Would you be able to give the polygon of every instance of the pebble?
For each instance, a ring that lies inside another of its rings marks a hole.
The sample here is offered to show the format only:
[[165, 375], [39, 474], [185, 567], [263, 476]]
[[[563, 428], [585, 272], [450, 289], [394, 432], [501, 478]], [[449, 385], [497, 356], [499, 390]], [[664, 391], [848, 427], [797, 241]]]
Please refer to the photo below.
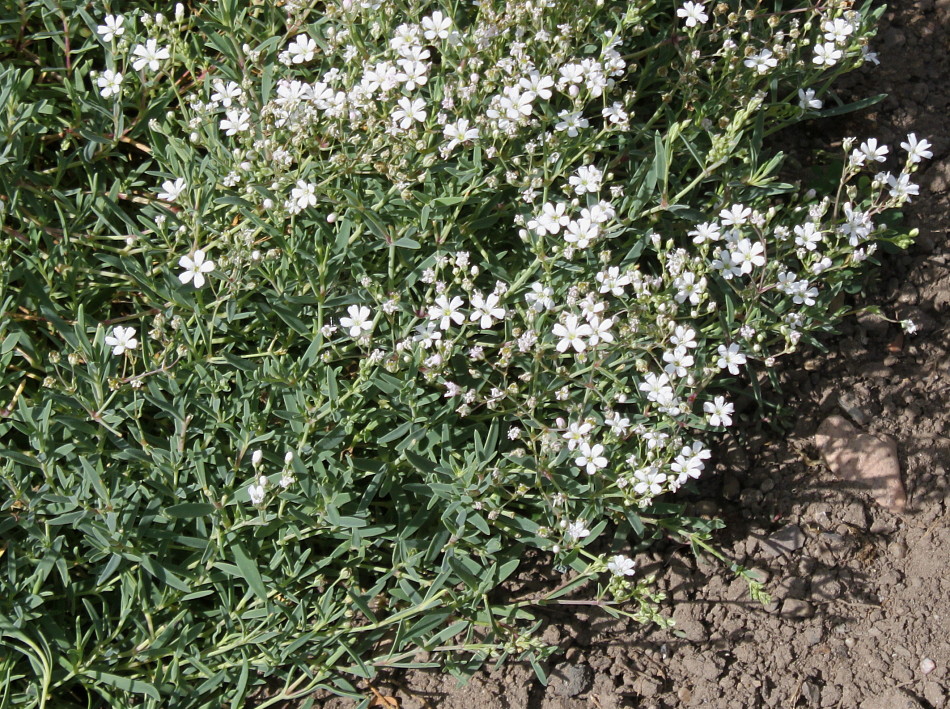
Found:
[[923, 658], [920, 663], [920, 671], [925, 675], [927, 675], [934, 671], [936, 667], [936, 663], [930, 658]]
[[814, 615], [814, 607], [807, 601], [791, 598], [786, 598], [782, 605], [780, 613], [784, 617], [795, 620], [800, 620], [810, 618]]
[[590, 688], [593, 678], [593, 670], [585, 663], [578, 664], [560, 665], [552, 675], [551, 688], [555, 694], [565, 697], [572, 697], [582, 694]]
[[788, 555], [804, 546], [805, 540], [805, 535], [801, 528], [797, 525], [788, 525], [768, 537], [759, 540], [759, 546], [766, 555], [774, 558], [776, 557]]
[[834, 415], [829, 417], [820, 425], [815, 437], [815, 442], [830, 470], [838, 477], [862, 487], [869, 492], [878, 504], [894, 512], [903, 512], [906, 506], [906, 495], [900, 476], [900, 470], [896, 443], [890, 437], [880, 437], [861, 432], [841, 416]]

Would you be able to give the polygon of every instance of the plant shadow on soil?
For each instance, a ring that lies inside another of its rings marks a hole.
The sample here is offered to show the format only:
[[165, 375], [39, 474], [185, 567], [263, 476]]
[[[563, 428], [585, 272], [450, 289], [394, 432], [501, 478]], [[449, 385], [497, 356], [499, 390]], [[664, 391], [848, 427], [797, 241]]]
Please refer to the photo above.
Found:
[[[757, 570], [773, 600], [766, 605], [750, 600], [747, 585], [715, 560], [694, 557], [685, 546], [666, 540], [637, 556], [639, 574], [657, 573], [659, 587], [669, 596], [662, 609], [677, 625], [666, 631], [614, 618], [596, 608], [573, 605], [538, 609], [548, 621], [543, 638], [561, 650], [546, 663], [550, 682], [542, 686], [529, 666], [520, 662], [481, 670], [465, 685], [439, 672], [416, 670], [381, 675], [372, 688], [399, 707], [553, 709], [636, 707], [819, 707], [873, 709], [937, 709], [946, 705], [950, 687], [950, 547], [948, 471], [950, 467], [950, 89], [950, 0], [905, 0], [893, 3], [874, 45], [882, 64], [844, 78], [837, 92], [847, 101], [886, 91], [890, 96], [872, 109], [832, 121], [810, 124], [783, 138], [783, 148], [797, 156], [840, 146], [843, 136], [876, 137], [895, 154], [908, 132], [931, 141], [934, 155], [915, 176], [922, 192], [905, 211], [907, 228], [919, 227], [921, 236], [907, 253], [882, 255], [883, 271], [849, 306], [878, 305], [890, 320], [913, 319], [920, 331], [911, 337], [886, 319], [868, 313], [846, 321], [838, 334], [824, 340], [825, 353], [809, 352], [781, 365], [781, 396], [790, 414], [782, 429], [747, 420], [718, 447], [714, 470], [683, 498], [693, 515], [721, 517], [727, 525], [713, 539], [731, 560]], [[863, 432], [896, 440], [907, 507], [899, 514], [879, 506], [861, 485], [835, 477], [822, 462], [813, 434], [830, 414], [845, 415]], [[551, 588], [560, 581], [540, 557], [509, 587], [514, 595]], [[322, 707], [352, 707], [352, 701], [324, 697]]]

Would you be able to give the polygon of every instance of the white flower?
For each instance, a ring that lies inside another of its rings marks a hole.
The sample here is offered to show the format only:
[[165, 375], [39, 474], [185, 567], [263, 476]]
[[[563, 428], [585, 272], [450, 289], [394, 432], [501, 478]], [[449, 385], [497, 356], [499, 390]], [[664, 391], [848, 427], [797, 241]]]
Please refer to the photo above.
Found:
[[500, 298], [496, 293], [492, 293], [485, 297], [479, 292], [475, 292], [471, 298], [471, 304], [473, 311], [470, 316], [471, 322], [479, 322], [481, 329], [487, 329], [491, 327], [496, 319], [500, 320], [506, 316], [506, 310], [498, 305]]
[[140, 72], [146, 65], [153, 72], [158, 71], [160, 67], [160, 61], [166, 59], [170, 59], [170, 54], [169, 49], [165, 47], [159, 48], [155, 39], [150, 38], [146, 40], [145, 45], [140, 44], [133, 47], [133, 54], [137, 57], [133, 62], [133, 69]]
[[681, 326], [676, 326], [674, 334], [670, 338], [671, 343], [675, 345], [681, 345], [687, 348], [695, 348], [698, 346], [695, 339], [696, 335], [695, 330], [689, 327]]
[[721, 239], [720, 226], [714, 222], [707, 222], [696, 225], [696, 228], [688, 232], [687, 235], [693, 237], [693, 244], [702, 244], [707, 242], [718, 241]]
[[112, 354], [117, 356], [129, 351], [136, 349], [138, 342], [136, 338], [136, 331], [131, 327], [127, 327], [117, 326], [112, 330], [112, 334], [105, 337], [105, 344], [112, 348]]
[[431, 42], [437, 39], [448, 39], [453, 29], [453, 22], [440, 11], [436, 11], [430, 16], [423, 18], [421, 22], [425, 39]]
[[569, 425], [567, 431], [562, 436], [567, 442], [568, 449], [573, 450], [582, 442], [586, 441], [587, 436], [593, 428], [592, 424], [586, 421], [580, 422], [573, 422]]
[[349, 317], [341, 317], [339, 322], [342, 328], [347, 329], [349, 336], [355, 339], [359, 337], [365, 332], [369, 332], [373, 327], [371, 310], [365, 306], [350, 305], [347, 311]]
[[260, 449], [253, 451], [251, 458], [251, 462], [253, 467], [255, 468], [259, 467], [263, 460], [263, 453]]
[[226, 113], [226, 118], [222, 119], [219, 126], [221, 130], [226, 131], [225, 136], [231, 136], [248, 131], [250, 127], [250, 112], [246, 110], [228, 110]]
[[615, 124], [620, 124], [626, 122], [629, 117], [624, 108], [622, 103], [618, 102], [614, 102], [611, 106], [607, 107], [602, 110], [602, 117]]
[[929, 159], [933, 157], [932, 150], [930, 152], [931, 144], [925, 139], [918, 140], [913, 132], [907, 135], [907, 141], [900, 144], [900, 147], [908, 153], [908, 159], [913, 163], [918, 163], [923, 159]]
[[740, 239], [735, 246], [734, 250], [730, 253], [733, 265], [738, 266], [741, 274], [750, 274], [755, 266], [762, 266], [765, 264], [764, 247], [761, 242], [757, 241], [753, 242], [749, 239]]
[[614, 336], [610, 331], [615, 321], [611, 318], [602, 319], [597, 316], [593, 316], [588, 321], [593, 333], [588, 341], [591, 346], [595, 346], [602, 341], [609, 343], [614, 342]]
[[194, 288], [201, 288], [205, 282], [205, 278], [204, 274], [212, 271], [215, 267], [214, 261], [206, 260], [204, 251], [197, 248], [191, 256], [182, 256], [179, 261], [179, 266], [185, 270], [179, 276], [179, 280], [183, 285], [193, 281]]
[[814, 54], [813, 61], [816, 65], [833, 66], [840, 60], [843, 55], [842, 51], [838, 49], [834, 43], [828, 42], [822, 44], [817, 44], [814, 49]]
[[459, 310], [463, 304], [463, 299], [458, 296], [453, 297], [450, 302], [446, 295], [442, 294], [436, 298], [435, 304], [429, 307], [428, 316], [430, 320], [439, 320], [439, 326], [441, 330], [447, 330], [453, 321], [456, 325], [461, 325], [465, 320], [464, 314]]
[[704, 24], [709, 20], [708, 16], [704, 11], [704, 6], [700, 3], [687, 1], [677, 11], [677, 16], [683, 18], [685, 26], [689, 28], [695, 27], [698, 24]]
[[574, 461], [577, 466], [586, 470], [588, 474], [593, 475], [599, 470], [607, 466], [608, 460], [603, 454], [604, 450], [604, 446], [600, 444], [596, 444], [592, 446], [587, 441], [581, 441], [579, 447], [579, 454]]
[[418, 99], [412, 100], [407, 97], [401, 97], [397, 103], [397, 108], [393, 110], [391, 116], [401, 129], [406, 130], [410, 128], [414, 122], [423, 122], [426, 120], [425, 103], [424, 99]]
[[114, 72], [110, 70], [106, 70], [97, 77], [97, 84], [100, 89], [100, 94], [104, 99], [114, 95], [118, 97], [121, 93], [121, 87], [123, 80], [123, 75], [118, 72]]
[[624, 555], [616, 555], [611, 558], [607, 565], [607, 569], [615, 576], [631, 576], [635, 574], [636, 565], [635, 561]]
[[574, 187], [575, 194], [582, 195], [586, 193], [596, 193], [600, 190], [603, 173], [596, 166], [588, 165], [586, 166], [581, 166], [574, 175], [569, 178], [569, 184]]
[[569, 347], [573, 347], [576, 352], [582, 352], [586, 349], [587, 343], [583, 338], [593, 335], [593, 329], [586, 323], [580, 323], [577, 315], [570, 315], [566, 317], [564, 324], [556, 323], [553, 327], [553, 334], [557, 337], [562, 338], [556, 346], [557, 350], [562, 353], [566, 351]]
[[717, 366], [721, 369], [727, 369], [731, 374], [736, 375], [739, 373], [739, 366], [745, 364], [747, 360], [745, 355], [739, 351], [739, 344], [733, 343], [727, 347], [724, 345], [719, 345], [717, 349], [719, 356]]
[[734, 411], [734, 405], [726, 400], [723, 396], [716, 396], [713, 402], [704, 402], [703, 409], [707, 415], [707, 420], [711, 426], [729, 426], [733, 423], [731, 416]]
[[445, 125], [443, 129], [443, 136], [450, 141], [445, 146], [445, 151], [451, 151], [455, 147], [461, 143], [473, 141], [479, 137], [479, 132], [478, 128], [470, 127], [470, 122], [466, 119], [462, 118], [456, 122]]
[[239, 99], [243, 94], [243, 90], [237, 82], [230, 81], [226, 84], [220, 79], [214, 79], [212, 83], [214, 92], [211, 96], [211, 100], [220, 104], [225, 108], [230, 108], [233, 101]]
[[681, 345], [677, 345], [672, 351], [666, 351], [663, 355], [663, 359], [666, 363], [664, 370], [668, 376], [682, 378], [687, 375], [688, 368], [694, 364], [694, 359], [685, 346]]
[[578, 520], [569, 524], [566, 531], [567, 536], [573, 541], [577, 541], [590, 535], [591, 531], [587, 528], [584, 520]]
[[888, 194], [897, 199], [910, 201], [910, 195], [919, 195], [919, 186], [910, 181], [910, 176], [906, 173], [902, 173], [896, 179], [892, 174], [887, 174], [886, 181], [891, 188]]
[[[746, 223], [752, 215], [752, 209], [741, 204], [733, 204], [730, 208], [721, 210], [719, 216], [723, 226], [740, 226]], [[718, 226], [712, 225], [718, 233]]]
[[800, 106], [804, 110], [820, 110], [823, 106], [822, 100], [816, 98], [816, 92], [812, 89], [798, 89], [799, 102]]
[[581, 112], [571, 112], [564, 110], [558, 114], [559, 121], [555, 126], [555, 131], [560, 132], [567, 131], [568, 137], [575, 137], [579, 134], [579, 130], [587, 128], [589, 124], [588, 120], [583, 116]]
[[294, 64], [301, 64], [311, 61], [314, 57], [316, 49], [316, 44], [314, 40], [307, 35], [298, 35], [288, 46], [286, 50], [290, 60]]
[[538, 313], [545, 311], [554, 307], [555, 303], [553, 297], [553, 289], [544, 285], [539, 282], [534, 282], [531, 287], [531, 290], [525, 294], [525, 299], [528, 303], [531, 310]]
[[97, 32], [105, 42], [110, 42], [115, 38], [117, 38], [124, 34], [125, 30], [123, 26], [125, 17], [121, 16], [110, 15], [105, 15], [104, 24], [97, 27]]
[[177, 200], [181, 194], [187, 187], [187, 182], [182, 178], [178, 178], [173, 181], [169, 180], [164, 181], [161, 187], [162, 191], [157, 194], [157, 199], [169, 202], [173, 202]]
[[316, 185], [305, 181], [301, 179], [297, 181], [296, 185], [291, 191], [291, 199], [295, 206], [300, 210], [316, 206], [317, 202], [316, 191]]
[[267, 484], [267, 480], [266, 476], [260, 476], [257, 484], [252, 484], [248, 486], [248, 493], [251, 503], [255, 505], [259, 505], [263, 503], [265, 496], [265, 489]]
[[777, 61], [770, 49], [764, 49], [744, 60], [745, 67], [754, 68], [759, 74], [763, 74], [767, 72], [772, 68], [777, 67]]
[[859, 150], [866, 160], [880, 162], [884, 162], [889, 151], [888, 146], [884, 145], [878, 146], [878, 142], [875, 138], [871, 138], [860, 145]]

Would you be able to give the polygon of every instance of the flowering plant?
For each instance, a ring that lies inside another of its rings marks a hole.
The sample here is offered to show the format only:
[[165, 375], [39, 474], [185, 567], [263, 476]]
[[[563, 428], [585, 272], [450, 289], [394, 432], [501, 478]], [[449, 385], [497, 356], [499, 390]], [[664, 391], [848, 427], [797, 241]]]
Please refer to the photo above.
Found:
[[[929, 144], [910, 135], [896, 172], [877, 172], [897, 156], [872, 139], [848, 142], [839, 181], [826, 193], [778, 177], [783, 156], [768, 153], [766, 137], [800, 120], [848, 111], [829, 88], [836, 75], [875, 59], [866, 46], [879, 12], [844, 2], [747, 3], [657, 2], [426, 4], [409, 12], [382, 0], [269, 4], [222, 0], [162, 14], [85, 5], [67, 22], [38, 6], [17, 22], [43, 45], [39, 61], [63, 81], [31, 86], [33, 58], [5, 39], [10, 68], [0, 75], [17, 106], [6, 120], [27, 125], [0, 166], [5, 242], [3, 345], [10, 404], [3, 422], [9, 577], [0, 643], [17, 651], [0, 657], [22, 704], [86, 692], [154, 706], [241, 703], [250, 692], [265, 692], [264, 707], [323, 688], [359, 697], [353, 678], [372, 678], [381, 667], [428, 666], [412, 659], [421, 647], [459, 675], [489, 657], [521, 656], [545, 676], [533, 609], [575, 593], [613, 614], [662, 623], [651, 578], [637, 578], [634, 554], [660, 535], [673, 534], [706, 551], [712, 524], [685, 517], [674, 493], [704, 474], [715, 435], [735, 422], [734, 397], [837, 318], [836, 300], [882, 243], [907, 244], [880, 217], [918, 193], [910, 177]], [[553, 591], [512, 599], [502, 586], [527, 560], [552, 577]], [[44, 193], [48, 172], [30, 150], [37, 135], [57, 135], [62, 185]], [[61, 115], [43, 108], [45, 100], [72, 107]]]

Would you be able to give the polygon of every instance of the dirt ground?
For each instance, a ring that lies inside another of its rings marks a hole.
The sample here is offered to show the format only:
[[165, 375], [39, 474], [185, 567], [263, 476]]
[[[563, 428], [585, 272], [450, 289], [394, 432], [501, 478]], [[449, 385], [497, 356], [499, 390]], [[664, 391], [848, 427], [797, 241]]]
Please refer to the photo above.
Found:
[[[670, 598], [664, 610], [677, 621], [673, 631], [661, 631], [574, 610], [555, 617], [543, 637], [563, 649], [547, 663], [552, 676], [546, 688], [535, 679], [531, 668], [512, 663], [497, 671], [483, 671], [462, 687], [451, 677], [419, 671], [387, 678], [376, 689], [397, 699], [400, 708], [519, 709], [726, 707], [817, 707], [873, 709], [939, 708], [950, 705], [950, 485], [950, 357], [950, 0], [894, 0], [875, 44], [882, 65], [862, 69], [843, 89], [858, 98], [886, 91], [890, 98], [866, 112], [807, 130], [798, 139], [820, 147], [844, 136], [875, 137], [895, 150], [909, 131], [932, 141], [934, 156], [916, 175], [922, 192], [906, 210], [908, 223], [921, 229], [917, 243], [908, 253], [888, 257], [873, 297], [854, 304], [878, 304], [889, 318], [912, 318], [920, 328], [915, 336], [901, 336], [900, 328], [878, 317], [864, 315], [846, 324], [841, 335], [828, 339], [828, 353], [808, 353], [796, 363], [786, 362], [783, 389], [795, 425], [787, 435], [747, 432], [721, 449], [716, 468], [692, 502], [695, 513], [720, 515], [728, 525], [716, 538], [734, 560], [759, 570], [774, 601], [766, 607], [749, 599], [745, 583], [717, 564], [694, 559], [688, 551], [670, 546], [637, 559], [643, 572], [657, 571]], [[819, 424], [832, 413], [845, 416], [861, 431], [895, 440], [908, 504], [902, 513], [885, 509], [868, 493], [834, 475], [822, 462], [814, 437]], [[332, 699], [325, 706], [351, 706]]]

